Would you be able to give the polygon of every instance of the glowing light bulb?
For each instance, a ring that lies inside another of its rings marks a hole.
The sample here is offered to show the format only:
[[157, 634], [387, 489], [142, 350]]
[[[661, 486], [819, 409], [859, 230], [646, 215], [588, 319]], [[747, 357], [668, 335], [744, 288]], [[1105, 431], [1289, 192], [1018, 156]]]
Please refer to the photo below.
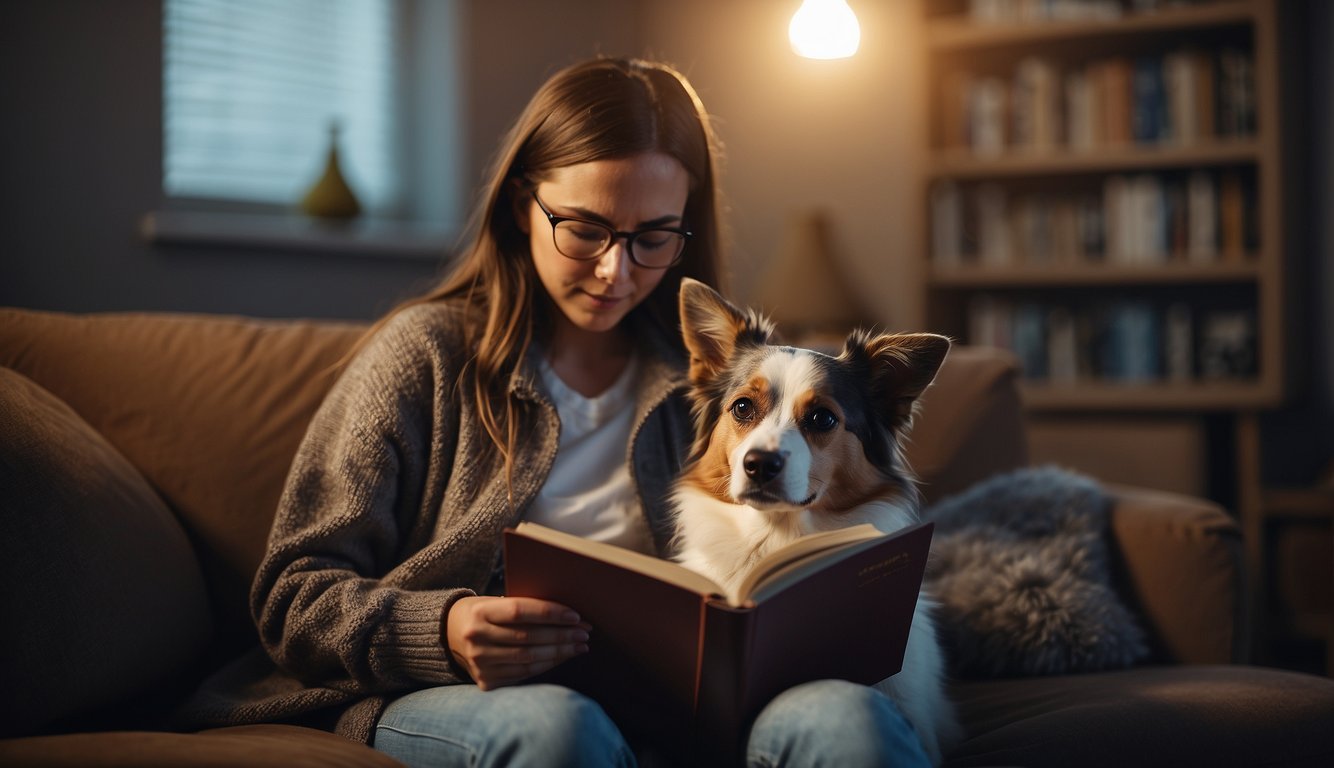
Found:
[[858, 50], [860, 39], [860, 29], [856, 16], [845, 0], [805, 0], [792, 18], [789, 27], [789, 37], [793, 51], [804, 57], [816, 59], [834, 59], [850, 57]]

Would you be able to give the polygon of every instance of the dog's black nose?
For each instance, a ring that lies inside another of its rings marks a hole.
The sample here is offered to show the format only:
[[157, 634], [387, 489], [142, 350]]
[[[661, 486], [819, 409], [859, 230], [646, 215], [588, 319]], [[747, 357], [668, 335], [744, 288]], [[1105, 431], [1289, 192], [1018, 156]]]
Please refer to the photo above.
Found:
[[751, 450], [743, 456], [743, 469], [748, 477], [760, 483], [766, 483], [780, 474], [786, 462], [781, 454], [773, 451]]

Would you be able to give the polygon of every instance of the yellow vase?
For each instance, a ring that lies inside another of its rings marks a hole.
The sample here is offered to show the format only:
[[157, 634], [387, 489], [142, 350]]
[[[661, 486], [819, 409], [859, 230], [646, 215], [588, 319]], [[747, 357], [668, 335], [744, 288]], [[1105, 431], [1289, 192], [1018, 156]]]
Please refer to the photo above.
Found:
[[326, 165], [321, 176], [307, 192], [301, 202], [301, 208], [306, 214], [316, 217], [328, 219], [352, 219], [361, 213], [361, 206], [356, 196], [347, 183], [341, 171], [338, 150], [338, 127], [336, 123], [330, 126], [330, 144], [328, 149]]

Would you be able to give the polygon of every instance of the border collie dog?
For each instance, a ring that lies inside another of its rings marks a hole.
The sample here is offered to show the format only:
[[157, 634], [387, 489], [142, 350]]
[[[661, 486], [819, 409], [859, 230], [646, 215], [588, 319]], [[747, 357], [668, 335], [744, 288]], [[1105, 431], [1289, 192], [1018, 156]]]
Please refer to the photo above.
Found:
[[[690, 356], [689, 373], [695, 440], [689, 460], [673, 489], [679, 562], [732, 589], [760, 557], [803, 534], [866, 522], [888, 533], [918, 522], [919, 496], [901, 449], [917, 399], [934, 378], [951, 345], [946, 337], [930, 334], [873, 335], [859, 330], [848, 336], [838, 357], [770, 343], [774, 325], [753, 311], [737, 309], [704, 283], [684, 278], [679, 296], [684, 341]], [[893, 699], [915, 729], [934, 765], [958, 738], [959, 729], [943, 689], [943, 659], [931, 618], [932, 602], [924, 593], [918, 600], [901, 673], [876, 685]]]

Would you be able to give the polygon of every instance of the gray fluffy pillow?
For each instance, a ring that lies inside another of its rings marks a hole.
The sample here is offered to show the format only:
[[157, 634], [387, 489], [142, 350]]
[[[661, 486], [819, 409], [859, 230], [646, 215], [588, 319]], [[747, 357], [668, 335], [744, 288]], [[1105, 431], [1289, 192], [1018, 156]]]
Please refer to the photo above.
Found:
[[926, 510], [923, 518], [937, 522], [927, 577], [929, 590], [938, 603], [938, 625], [953, 675], [960, 677], [995, 677], [1066, 674], [1127, 667], [1147, 654], [1144, 633], [1110, 586], [1106, 534], [1111, 500], [1094, 480], [1062, 469], [1043, 466], [996, 476]]

